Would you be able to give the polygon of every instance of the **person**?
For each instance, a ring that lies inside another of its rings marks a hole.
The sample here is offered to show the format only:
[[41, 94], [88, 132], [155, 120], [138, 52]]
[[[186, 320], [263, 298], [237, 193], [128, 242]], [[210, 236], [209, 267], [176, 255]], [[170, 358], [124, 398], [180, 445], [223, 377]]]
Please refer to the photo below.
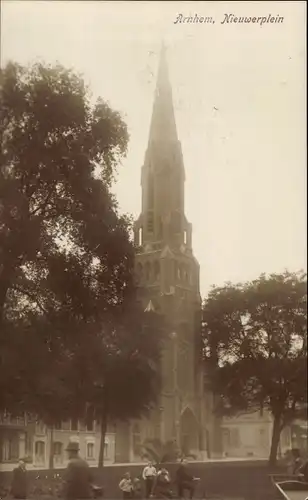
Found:
[[155, 480], [157, 474], [156, 469], [151, 461], [150, 461], [144, 469], [142, 475], [145, 482], [145, 496], [147, 500], [152, 494]]
[[293, 475], [297, 475], [299, 469], [302, 465], [302, 459], [300, 454], [300, 450], [298, 448], [294, 448], [293, 450], [292, 448], [293, 464], [293, 469], [292, 473]]
[[163, 468], [158, 471], [156, 478], [155, 485], [155, 495], [159, 498], [172, 498], [171, 483], [171, 481], [169, 473], [166, 468]]
[[20, 459], [17, 467], [13, 471], [13, 475], [11, 489], [11, 493], [14, 499], [27, 499], [28, 482], [26, 464], [24, 460]]
[[139, 477], [135, 477], [133, 481], [133, 498], [137, 499], [141, 499], [142, 497], [142, 493], [141, 482]]
[[308, 482], [308, 459], [305, 461], [304, 461], [298, 469], [297, 472], [304, 480], [307, 484]]
[[188, 470], [186, 461], [182, 459], [179, 467], [176, 473], [176, 479], [178, 490], [178, 495], [181, 500], [184, 497], [184, 493], [186, 489], [189, 493], [191, 499], [193, 498], [194, 490], [194, 477]]
[[92, 487], [92, 478], [89, 465], [86, 461], [79, 456], [79, 444], [76, 442], [70, 442], [68, 445], [66, 450], [68, 454], [69, 461], [64, 476], [64, 498], [67, 500], [82, 500], [92, 498], [93, 494]]
[[123, 499], [133, 498], [133, 492], [134, 488], [132, 480], [129, 472], [126, 472], [123, 477], [119, 484], [119, 487], [123, 494]]

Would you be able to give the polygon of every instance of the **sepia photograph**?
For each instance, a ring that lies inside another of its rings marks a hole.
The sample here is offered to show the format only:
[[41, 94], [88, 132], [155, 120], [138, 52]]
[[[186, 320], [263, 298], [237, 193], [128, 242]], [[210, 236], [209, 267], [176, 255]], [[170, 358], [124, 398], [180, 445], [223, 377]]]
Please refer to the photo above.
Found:
[[173, 1], [1, 0], [0, 76], [0, 500], [169, 499], [226, 500], [308, 500], [307, 311], [307, 242], [306, 1]]

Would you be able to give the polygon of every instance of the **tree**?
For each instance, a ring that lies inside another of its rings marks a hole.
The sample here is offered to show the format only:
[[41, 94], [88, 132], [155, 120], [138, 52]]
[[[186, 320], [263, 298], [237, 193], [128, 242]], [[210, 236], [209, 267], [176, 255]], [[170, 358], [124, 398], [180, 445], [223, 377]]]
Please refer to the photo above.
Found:
[[127, 150], [128, 133], [121, 117], [101, 99], [91, 106], [89, 93], [80, 77], [60, 66], [50, 67], [39, 64], [26, 68], [10, 63], [1, 72], [0, 102], [2, 113], [0, 128], [1, 149], [0, 170], [0, 411], [7, 410], [13, 413], [30, 412], [37, 415], [52, 428], [58, 421], [73, 417], [83, 418], [90, 408], [99, 413], [102, 420], [110, 415], [123, 416], [140, 413], [153, 398], [157, 381], [155, 364], [159, 356], [159, 333], [151, 335], [152, 326], [145, 332], [143, 311], [137, 300], [134, 278], [134, 248], [130, 238], [130, 218], [119, 214], [117, 204], [111, 190], [117, 166]]
[[273, 433], [269, 461], [271, 465], [275, 464], [281, 431], [287, 425], [296, 417], [298, 410], [307, 402], [307, 343], [306, 334], [307, 312], [307, 289], [306, 276], [303, 272], [293, 273], [287, 272], [282, 274], [262, 275], [254, 281], [238, 285], [227, 284], [224, 288], [213, 288], [203, 307], [203, 332], [205, 369], [213, 391], [220, 396], [219, 414], [228, 415], [244, 412], [268, 409], [273, 417]]
[[111, 326], [109, 330], [104, 324], [96, 337], [97, 342], [84, 344], [74, 358], [74, 362], [78, 365], [73, 369], [73, 373], [77, 372], [82, 373], [82, 378], [76, 381], [78, 385], [75, 390], [81, 400], [86, 401], [89, 414], [100, 423], [101, 433], [101, 440], [99, 458], [99, 467], [103, 467], [104, 457], [104, 444], [108, 423], [148, 415], [159, 393], [161, 380], [160, 360], [161, 344], [163, 337], [163, 322], [160, 316], [152, 312], [143, 312], [140, 304], [131, 303], [127, 310], [119, 310], [120, 321], [116, 325], [116, 332]]

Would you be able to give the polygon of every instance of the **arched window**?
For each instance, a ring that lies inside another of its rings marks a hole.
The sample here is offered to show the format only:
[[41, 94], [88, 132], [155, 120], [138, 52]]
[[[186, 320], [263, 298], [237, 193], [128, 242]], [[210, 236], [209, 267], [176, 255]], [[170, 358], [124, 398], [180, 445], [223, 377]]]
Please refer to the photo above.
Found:
[[150, 172], [149, 174], [148, 181], [148, 207], [149, 209], [153, 209], [154, 203], [154, 187], [153, 176]]
[[42, 441], [36, 441], [35, 444], [35, 461], [41, 463], [45, 461], [45, 443]]
[[143, 241], [143, 237], [142, 228], [139, 228], [138, 235], [138, 246], [142, 246]]
[[147, 228], [148, 232], [152, 233], [154, 230], [154, 216], [152, 211], [148, 211], [147, 220]]

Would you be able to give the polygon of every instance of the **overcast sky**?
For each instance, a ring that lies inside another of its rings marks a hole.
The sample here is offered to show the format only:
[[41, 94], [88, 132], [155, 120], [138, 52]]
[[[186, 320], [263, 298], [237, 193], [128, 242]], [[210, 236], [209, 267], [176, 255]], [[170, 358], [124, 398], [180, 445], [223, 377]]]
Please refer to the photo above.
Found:
[[[128, 155], [119, 171], [118, 182], [114, 189], [119, 199], [121, 210], [138, 216], [141, 204], [140, 175], [147, 143], [160, 45], [163, 37], [168, 47], [168, 56], [178, 133], [182, 144], [186, 173], [186, 215], [193, 225], [193, 247], [201, 266], [201, 291], [204, 296], [212, 284], [252, 279], [263, 272], [279, 272], [287, 268], [291, 270], [306, 269], [306, 55], [305, 39], [306, 2], [100, 2], [28, 1], [3, 0], [1, 8], [1, 66], [10, 58], [22, 64], [37, 60], [60, 63], [83, 73], [95, 96], [101, 96], [123, 115], [131, 136]], [[225, 13], [237, 16], [283, 16], [283, 23], [251, 24], [221, 24]], [[192, 24], [174, 23], [179, 12], [185, 16], [194, 15], [212, 17], [215, 23]]]

